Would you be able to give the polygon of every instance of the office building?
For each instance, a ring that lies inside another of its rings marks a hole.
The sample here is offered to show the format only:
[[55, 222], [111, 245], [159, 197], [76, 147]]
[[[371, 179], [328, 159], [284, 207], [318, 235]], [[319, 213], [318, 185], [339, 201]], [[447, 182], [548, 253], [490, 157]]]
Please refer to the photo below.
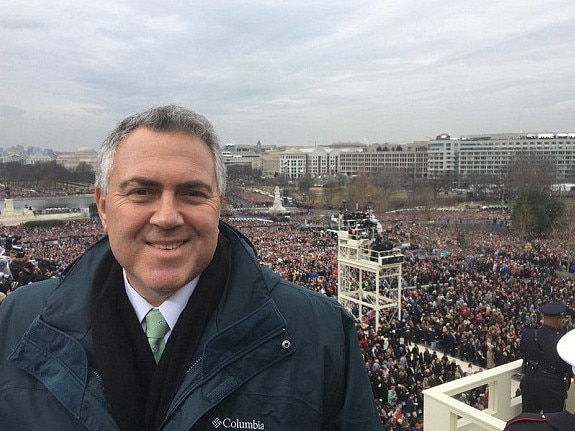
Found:
[[575, 133], [542, 133], [536, 134], [509, 133], [505, 134], [477, 135], [463, 136], [454, 140], [447, 134], [438, 135], [435, 140], [431, 140], [428, 145], [427, 174], [428, 179], [435, 179], [451, 174], [455, 180], [464, 181], [482, 175], [504, 178], [509, 174], [512, 167], [523, 162], [546, 162], [555, 172], [555, 178], [559, 182], [575, 180]]

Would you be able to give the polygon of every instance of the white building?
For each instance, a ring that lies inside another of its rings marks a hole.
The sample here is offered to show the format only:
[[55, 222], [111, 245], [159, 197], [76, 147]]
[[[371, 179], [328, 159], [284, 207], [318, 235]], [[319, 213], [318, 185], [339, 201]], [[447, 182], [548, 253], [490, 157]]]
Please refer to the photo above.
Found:
[[304, 147], [299, 148], [293, 148], [285, 150], [280, 154], [280, 159], [279, 174], [292, 178], [297, 178], [309, 175], [309, 176], [316, 177], [323, 175], [334, 175], [338, 173], [338, 158], [341, 150], [327, 147], [316, 147], [312, 148]]
[[502, 134], [463, 136], [454, 140], [448, 134], [440, 135], [435, 139], [429, 142], [428, 149], [427, 172], [428, 178], [433, 179], [450, 174], [460, 179], [464, 179], [479, 175], [506, 176], [509, 172], [509, 167], [523, 157], [527, 157], [533, 160], [546, 160], [554, 165], [558, 181], [575, 180], [575, 133], [543, 133], [537, 134], [509, 133]]
[[85, 163], [95, 169], [97, 162], [97, 152], [95, 149], [88, 147], [81, 147], [74, 152], [62, 152], [57, 154], [56, 158], [56, 162], [61, 165], [68, 169], [73, 169], [77, 167], [80, 163]]
[[425, 175], [427, 168], [427, 141], [415, 142], [400, 146], [380, 145], [375, 144], [360, 151], [342, 151], [339, 158], [339, 164], [338, 171], [343, 174], [348, 175], [352, 175], [363, 173], [374, 175], [382, 170], [389, 169], [397, 170], [408, 173], [415, 178], [420, 178]]

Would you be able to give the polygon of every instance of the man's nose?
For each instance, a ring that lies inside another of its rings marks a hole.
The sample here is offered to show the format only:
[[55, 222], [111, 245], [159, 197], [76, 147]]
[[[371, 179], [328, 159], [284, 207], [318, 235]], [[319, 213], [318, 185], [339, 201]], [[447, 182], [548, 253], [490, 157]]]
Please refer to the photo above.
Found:
[[163, 193], [156, 203], [156, 207], [150, 221], [151, 223], [164, 228], [170, 228], [179, 225], [183, 223], [183, 219], [177, 199], [172, 193]]

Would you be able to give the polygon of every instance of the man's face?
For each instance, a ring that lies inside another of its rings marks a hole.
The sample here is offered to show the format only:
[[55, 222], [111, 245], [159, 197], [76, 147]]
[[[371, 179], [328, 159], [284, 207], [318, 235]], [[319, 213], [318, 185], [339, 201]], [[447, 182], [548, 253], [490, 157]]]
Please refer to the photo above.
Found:
[[218, 192], [214, 161], [210, 151], [202, 139], [177, 132], [161, 133], [140, 127], [127, 136], [117, 148], [106, 196], [97, 188], [95, 198], [103, 226], [108, 235], [114, 256], [126, 271], [129, 282], [136, 291], [153, 305], [159, 305], [168, 297], [203, 271], [211, 261], [217, 245], [219, 216], [223, 198]]

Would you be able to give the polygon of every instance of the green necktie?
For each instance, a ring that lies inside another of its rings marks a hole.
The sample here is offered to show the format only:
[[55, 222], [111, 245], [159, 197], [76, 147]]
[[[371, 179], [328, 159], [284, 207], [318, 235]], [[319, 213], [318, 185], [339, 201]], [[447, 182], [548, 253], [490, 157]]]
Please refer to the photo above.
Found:
[[146, 334], [156, 363], [158, 363], [165, 347], [165, 341], [164, 337], [169, 329], [169, 327], [165, 319], [159, 310], [154, 308], [148, 312], [145, 318], [146, 324]]

